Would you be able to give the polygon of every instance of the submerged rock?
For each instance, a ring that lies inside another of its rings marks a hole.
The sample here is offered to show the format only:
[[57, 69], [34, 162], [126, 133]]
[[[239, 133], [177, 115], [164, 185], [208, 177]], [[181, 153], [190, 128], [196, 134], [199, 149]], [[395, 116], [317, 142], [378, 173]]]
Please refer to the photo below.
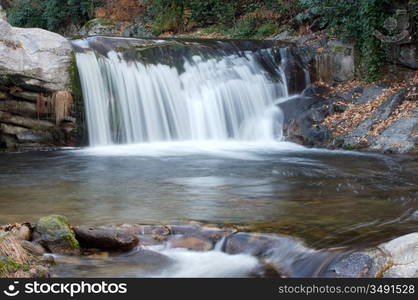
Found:
[[102, 229], [94, 227], [82, 226], [74, 229], [77, 238], [84, 247], [104, 249], [115, 251], [129, 251], [138, 245], [139, 241], [138, 237], [132, 234], [126, 233], [125, 232], [108, 229]]
[[195, 251], [208, 251], [213, 249], [213, 245], [211, 242], [204, 239], [193, 236], [183, 236], [179, 237], [176, 237], [172, 238], [169, 242], [170, 246], [174, 248], [182, 248]]
[[52, 215], [50, 216], [41, 218], [35, 226], [34, 236], [34, 240], [39, 243], [50, 251], [54, 253], [67, 254], [79, 254], [80, 248], [79, 244], [72, 231], [66, 218], [62, 216], [56, 215]]

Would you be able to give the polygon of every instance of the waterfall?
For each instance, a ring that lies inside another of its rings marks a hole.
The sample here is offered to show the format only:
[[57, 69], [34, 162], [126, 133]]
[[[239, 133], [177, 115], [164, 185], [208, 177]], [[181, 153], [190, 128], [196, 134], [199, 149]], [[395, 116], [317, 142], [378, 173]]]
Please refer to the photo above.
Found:
[[[240, 48], [227, 42], [219, 42], [211, 46], [204, 44], [156, 41], [151, 47], [137, 47], [129, 53], [109, 44], [91, 39], [75, 41], [76, 57], [85, 104], [90, 146], [168, 141], [231, 140], [252, 141], [282, 139], [282, 112], [275, 105], [278, 100], [288, 96], [287, 79], [281, 65], [275, 61], [273, 47], [264, 45], [253, 49], [246, 47]], [[282, 50], [281, 56], [285, 56], [287, 52]]]

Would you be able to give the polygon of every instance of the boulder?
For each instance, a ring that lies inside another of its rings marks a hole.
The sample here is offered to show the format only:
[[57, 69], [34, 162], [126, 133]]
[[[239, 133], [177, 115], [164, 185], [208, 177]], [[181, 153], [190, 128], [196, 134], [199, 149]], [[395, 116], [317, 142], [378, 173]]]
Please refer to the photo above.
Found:
[[132, 234], [127, 233], [120, 231], [115, 230], [84, 226], [81, 226], [74, 229], [77, 238], [80, 242], [83, 247], [92, 248], [104, 249], [114, 251], [130, 251], [138, 245], [139, 241], [138, 237]]
[[390, 153], [418, 153], [418, 108], [415, 108], [409, 117], [399, 120], [394, 123], [386, 129], [377, 137], [373, 141], [370, 148], [372, 150]]
[[78, 242], [65, 217], [57, 215], [53, 215], [41, 218], [35, 226], [34, 236], [34, 240], [50, 251], [54, 253], [65, 254], [79, 254], [80, 250], [79, 242]]
[[35, 256], [43, 256], [46, 252], [46, 251], [39, 243], [27, 241], [28, 240], [24, 240], [22, 241], [21, 242], [21, 246], [29, 253]]
[[41, 29], [35, 28], [17, 28], [13, 27], [4, 20], [0, 19], [0, 81], [19, 81], [22, 85], [36, 89], [43, 89], [49, 91], [69, 90], [70, 86], [70, 82], [69, 69], [72, 56], [72, 48], [68, 40], [58, 34]]
[[283, 129], [283, 133], [286, 138], [286, 140], [304, 145], [320, 147], [323, 146], [328, 146], [328, 142], [330, 139], [330, 133], [328, 129], [321, 125], [322, 122], [329, 113], [331, 102], [321, 98], [313, 96], [313, 97], [300, 96], [278, 104], [284, 114]]
[[398, 63], [412, 69], [418, 69], [418, 48], [416, 44], [407, 44], [401, 46], [398, 59]]
[[113, 20], [104, 18], [96, 18], [91, 20], [90, 20], [80, 29], [79, 34], [84, 37], [89, 36], [103, 35], [104, 36], [112, 36], [114, 33], [116, 24]]

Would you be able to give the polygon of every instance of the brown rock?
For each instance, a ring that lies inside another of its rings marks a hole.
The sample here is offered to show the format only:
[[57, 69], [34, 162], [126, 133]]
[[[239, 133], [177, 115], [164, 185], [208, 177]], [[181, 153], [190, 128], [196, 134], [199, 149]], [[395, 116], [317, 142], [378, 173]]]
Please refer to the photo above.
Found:
[[75, 235], [83, 247], [103, 249], [114, 251], [129, 251], [138, 245], [139, 241], [138, 237], [132, 234], [125, 233], [125, 232], [107, 229], [103, 229], [94, 227], [81, 226], [74, 229]]
[[208, 251], [213, 249], [213, 244], [210, 242], [206, 240], [196, 237], [177, 237], [170, 241], [170, 243], [171, 247], [176, 248], [184, 248], [189, 250], [200, 251]]

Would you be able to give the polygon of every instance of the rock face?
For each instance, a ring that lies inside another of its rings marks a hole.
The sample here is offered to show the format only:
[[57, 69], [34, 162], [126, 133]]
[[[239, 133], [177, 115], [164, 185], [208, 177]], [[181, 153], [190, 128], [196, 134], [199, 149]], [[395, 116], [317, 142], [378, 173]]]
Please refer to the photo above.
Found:
[[71, 92], [70, 68], [72, 60], [72, 49], [68, 40], [58, 34], [35, 28], [31, 29], [15, 28], [0, 18], [0, 148], [41, 148], [47, 146], [68, 145], [72, 143], [70, 136], [76, 125], [74, 120], [66, 121], [66, 117], [71, 117], [73, 110], [73, 98]]
[[97, 18], [87, 22], [79, 31], [78, 35], [83, 37], [92, 36], [108, 36], [123, 37], [146, 38], [151, 38], [155, 37], [145, 26], [140, 23], [134, 22], [122, 22], [114, 21], [110, 19], [102, 18]]
[[68, 90], [69, 86], [69, 76], [68, 69], [70, 64], [72, 49], [68, 40], [57, 34], [44, 30], [35, 28], [31, 29], [15, 28], [11, 26], [4, 20], [0, 20], [0, 42], [2, 46], [0, 53], [0, 74], [2, 77], [6, 76], [21, 80], [22, 83], [28, 86], [42, 88], [51, 91]]
[[340, 42], [341, 41], [330, 40], [324, 32], [318, 32], [313, 34], [296, 38], [289, 37], [288, 34], [281, 34], [273, 38], [278, 42], [278, 46], [283, 42], [289, 43], [294, 46], [294, 52], [301, 58], [303, 65], [307, 67], [311, 76], [312, 81], [341, 82], [354, 79], [355, 75], [354, 50], [354, 46]]
[[78, 254], [80, 250], [79, 242], [77, 240], [69, 225], [67, 220], [64, 216], [53, 215], [47, 217], [41, 218], [38, 222], [35, 227], [34, 236], [34, 240], [46, 248], [50, 251], [54, 253], [67, 254]]

